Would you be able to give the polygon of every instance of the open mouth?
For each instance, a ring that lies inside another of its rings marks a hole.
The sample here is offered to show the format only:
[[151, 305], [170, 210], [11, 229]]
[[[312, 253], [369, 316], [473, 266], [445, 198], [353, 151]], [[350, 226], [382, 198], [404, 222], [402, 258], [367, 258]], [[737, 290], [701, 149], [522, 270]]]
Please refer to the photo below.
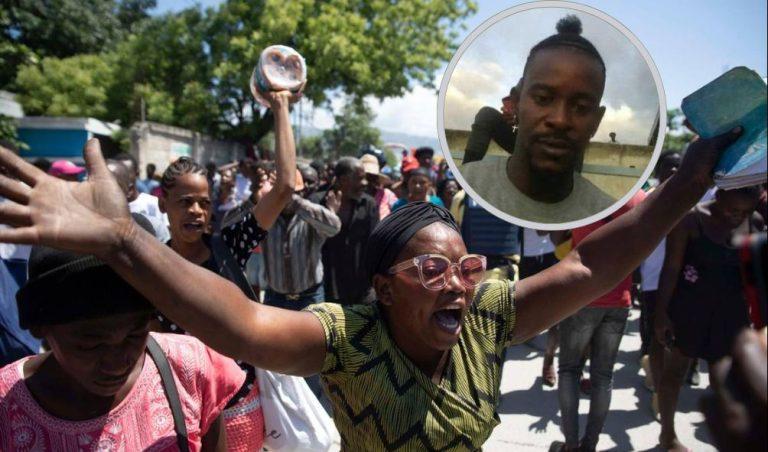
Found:
[[204, 223], [201, 221], [196, 221], [192, 222], [188, 222], [183, 224], [184, 231], [185, 230], [191, 232], [202, 232], [204, 228]]
[[444, 331], [450, 334], [457, 334], [461, 327], [462, 314], [462, 310], [457, 307], [438, 310], [432, 316], [432, 317], [436, 324]]

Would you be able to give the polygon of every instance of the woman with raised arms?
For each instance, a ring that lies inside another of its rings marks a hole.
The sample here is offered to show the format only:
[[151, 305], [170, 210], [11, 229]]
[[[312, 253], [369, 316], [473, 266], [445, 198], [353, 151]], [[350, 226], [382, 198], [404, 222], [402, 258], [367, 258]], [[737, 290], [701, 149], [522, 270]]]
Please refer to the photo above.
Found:
[[526, 340], [572, 314], [607, 291], [638, 266], [712, 184], [711, 172], [722, 149], [739, 137], [740, 129], [717, 137], [692, 143], [678, 172], [636, 208], [592, 234], [557, 265], [514, 284], [506, 281], [482, 282], [485, 259], [469, 254], [453, 219], [444, 209], [425, 203], [413, 203], [388, 216], [374, 231], [366, 263], [379, 302], [364, 306], [317, 305], [299, 313], [251, 303], [233, 283], [185, 259], [136, 226], [129, 215], [124, 196], [108, 172], [96, 140], [86, 143], [85, 158], [90, 177], [86, 183], [71, 183], [52, 178], [6, 149], [0, 149], [0, 164], [23, 183], [0, 175], [0, 194], [11, 201], [0, 205], [0, 222], [14, 227], [0, 231], [0, 242], [40, 244], [98, 256], [170, 318], [218, 352], [265, 369], [301, 376], [321, 373], [345, 450], [475, 450], [480, 448], [500, 421], [496, 412], [504, 350], [509, 344]]

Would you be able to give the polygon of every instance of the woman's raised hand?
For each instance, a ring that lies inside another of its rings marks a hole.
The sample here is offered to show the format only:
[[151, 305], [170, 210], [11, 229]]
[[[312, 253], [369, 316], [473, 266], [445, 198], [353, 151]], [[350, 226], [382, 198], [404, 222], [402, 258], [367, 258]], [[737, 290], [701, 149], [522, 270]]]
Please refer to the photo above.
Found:
[[94, 138], [86, 143], [83, 153], [89, 178], [84, 182], [67, 182], [48, 175], [7, 149], [0, 147], [0, 165], [7, 175], [0, 175], [0, 195], [8, 199], [0, 204], [0, 223], [11, 227], [6, 229], [0, 229], [0, 242], [44, 245], [70, 251], [103, 257], [117, 249], [124, 238], [131, 234], [134, 228], [125, 197], [106, 166], [98, 140]]

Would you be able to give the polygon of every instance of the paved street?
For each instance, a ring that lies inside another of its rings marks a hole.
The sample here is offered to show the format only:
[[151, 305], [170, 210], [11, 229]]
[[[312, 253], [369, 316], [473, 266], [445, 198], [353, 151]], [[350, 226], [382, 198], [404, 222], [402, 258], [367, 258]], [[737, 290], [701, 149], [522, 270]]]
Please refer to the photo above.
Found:
[[[553, 440], [562, 440], [556, 388], [542, 388], [541, 375], [545, 337], [541, 335], [529, 344], [512, 347], [508, 350], [501, 388], [502, 396], [499, 411], [502, 423], [484, 446], [484, 450], [492, 452], [527, 451], [546, 451]], [[641, 451], [661, 450], [656, 447], [660, 426], [652, 418], [650, 411], [650, 392], [645, 388], [639, 375], [638, 352], [640, 347], [639, 324], [639, 310], [632, 310], [628, 332], [623, 338], [614, 375], [614, 388], [611, 408], [597, 450], [626, 451]], [[698, 400], [708, 389], [708, 375], [704, 365], [700, 387], [683, 387], [677, 417], [678, 433], [683, 443], [697, 452], [714, 450], [702, 415], [698, 410]], [[580, 406], [580, 429], [584, 430], [588, 408], [588, 397], [582, 396]]]

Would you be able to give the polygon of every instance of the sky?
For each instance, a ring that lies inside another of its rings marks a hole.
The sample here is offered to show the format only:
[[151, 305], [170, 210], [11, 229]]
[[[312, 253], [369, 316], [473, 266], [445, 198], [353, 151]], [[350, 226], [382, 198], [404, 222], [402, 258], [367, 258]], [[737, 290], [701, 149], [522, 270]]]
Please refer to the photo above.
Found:
[[[726, 2], [715, 0], [583, 0], [581, 3], [598, 9], [618, 20], [636, 36], [649, 52], [661, 76], [669, 108], [678, 108], [684, 97], [715, 78], [730, 68], [743, 65], [755, 70], [765, 79], [767, 71], [768, 35], [766, 23], [767, 5], [764, 0], [737, 0]], [[380, 102], [372, 98], [369, 103], [377, 115], [374, 125], [381, 129], [423, 136], [437, 136], [437, 91], [416, 86], [403, 97]], [[466, 19], [457, 44], [461, 43], [472, 30], [500, 11], [524, 3], [524, 1], [478, 0], [478, 12]], [[219, 0], [158, 0], [157, 13], [175, 11], [200, 3], [203, 7], [219, 5]], [[316, 107], [311, 121], [315, 127], [325, 128], [333, 126], [332, 112]], [[436, 72], [435, 85], [439, 87], [447, 61], [445, 66]], [[342, 105], [343, 99], [336, 99], [331, 105], [337, 109]]]

